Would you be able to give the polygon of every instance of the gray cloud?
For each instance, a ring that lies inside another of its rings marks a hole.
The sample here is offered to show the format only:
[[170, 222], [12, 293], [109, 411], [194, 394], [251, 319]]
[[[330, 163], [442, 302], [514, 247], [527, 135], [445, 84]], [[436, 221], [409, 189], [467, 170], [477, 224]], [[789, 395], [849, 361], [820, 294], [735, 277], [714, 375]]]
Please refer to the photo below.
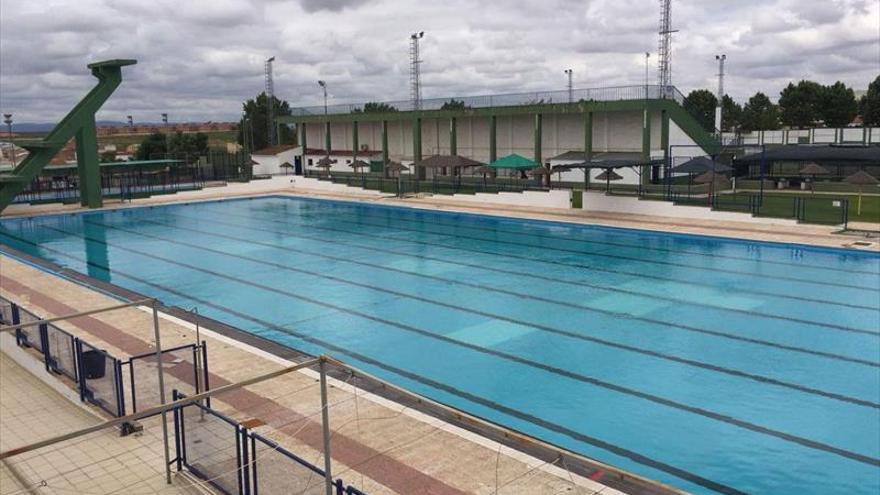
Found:
[[[574, 68], [577, 87], [643, 84], [645, 51], [656, 52], [658, 7], [656, 0], [508, 0], [491, 4], [474, 0], [419, 2], [400, 0], [214, 0], [207, 2], [168, 0], [68, 0], [4, 0], [0, 5], [0, 111], [15, 113], [17, 121], [57, 121], [94, 84], [84, 65], [92, 61], [110, 58], [137, 58], [139, 64], [125, 69], [124, 82], [99, 115], [100, 119], [120, 119], [132, 113], [138, 121], [156, 121], [161, 112], [169, 112], [174, 120], [236, 119], [243, 100], [263, 90], [263, 60], [275, 55], [276, 93], [296, 106], [321, 103], [317, 79], [327, 80], [331, 102], [407, 99], [408, 93], [408, 34], [424, 30], [422, 71], [425, 97], [562, 89], [565, 85], [564, 68]], [[759, 89], [774, 98], [787, 81], [807, 78], [830, 84], [839, 79], [859, 90], [880, 73], [880, 3], [876, 0], [704, 0], [700, 2], [676, 0], [673, 5], [673, 81], [684, 92], [700, 87], [715, 88], [715, 53], [728, 54], [728, 92], [741, 101]], [[651, 58], [651, 81], [655, 80], [656, 57]]]

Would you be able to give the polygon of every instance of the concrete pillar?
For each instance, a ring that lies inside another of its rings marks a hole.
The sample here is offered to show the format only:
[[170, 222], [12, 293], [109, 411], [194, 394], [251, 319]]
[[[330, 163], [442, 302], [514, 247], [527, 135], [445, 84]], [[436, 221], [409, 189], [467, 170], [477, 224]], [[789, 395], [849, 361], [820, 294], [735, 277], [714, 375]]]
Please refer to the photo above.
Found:
[[422, 133], [421, 126], [422, 122], [421, 118], [416, 118], [413, 122], [413, 130], [412, 128], [413, 136], [413, 160], [417, 162], [422, 160]]
[[669, 162], [669, 143], [670, 123], [670, 119], [667, 111], [663, 110], [661, 113], [661, 134], [660, 139], [663, 152], [663, 160], [664, 166], [668, 166]]
[[307, 140], [307, 123], [302, 123], [297, 126], [300, 128], [300, 140], [299, 142], [303, 149], [303, 155], [305, 156], [306, 152]]
[[[534, 161], [540, 166], [544, 166], [542, 155], [542, 133], [543, 117], [540, 113], [535, 115], [534, 140]], [[544, 179], [545, 186], [549, 186], [550, 177], [548, 174]]]
[[328, 120], [325, 124], [325, 148], [328, 156], [332, 148], [331, 147], [331, 138], [330, 123]]
[[489, 123], [489, 163], [494, 162], [497, 158], [497, 119], [495, 115], [491, 115]]
[[356, 160], [358, 155], [359, 147], [358, 121], [353, 121], [352, 126], [352, 142], [353, 160]]
[[[645, 162], [649, 161], [651, 157], [651, 111], [646, 107], [644, 111], [643, 118], [642, 152], [642, 160]], [[649, 183], [650, 175], [650, 168], [647, 166], [642, 166], [640, 182], [642, 185]]]
[[388, 124], [387, 120], [382, 120], [382, 129], [381, 133], [382, 145], [382, 154], [383, 166], [387, 166], [389, 160], [388, 141]]
[[80, 128], [76, 136], [77, 167], [79, 176], [81, 205], [91, 208], [98, 208], [102, 206], [102, 196], [97, 137], [94, 115], [92, 115], [88, 122]]
[[[593, 150], [593, 111], [588, 111], [584, 113], [584, 151], [585, 161], [589, 162], [592, 158]], [[590, 181], [590, 168], [584, 168], [584, 181], [585, 189], [588, 188]]]
[[450, 124], [449, 131], [450, 155], [457, 155], [457, 120], [455, 117], [451, 117], [449, 123]]

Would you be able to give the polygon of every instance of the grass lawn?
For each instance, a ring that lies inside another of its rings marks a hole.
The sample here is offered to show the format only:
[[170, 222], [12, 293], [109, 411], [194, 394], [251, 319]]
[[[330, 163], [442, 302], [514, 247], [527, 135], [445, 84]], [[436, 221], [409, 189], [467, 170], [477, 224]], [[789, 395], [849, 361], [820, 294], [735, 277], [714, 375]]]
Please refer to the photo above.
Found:
[[[816, 194], [795, 192], [791, 193], [779, 192], [764, 193], [764, 200], [758, 215], [785, 218], [791, 218], [795, 217], [794, 206], [794, 197], [803, 198], [803, 210], [806, 221], [819, 223], [834, 222], [840, 218], [840, 208], [834, 205], [834, 201], [841, 199], [849, 199], [849, 206], [848, 217], [849, 221], [880, 223], [880, 195], [862, 195], [861, 215], [857, 212], [858, 206], [858, 194]], [[723, 195], [724, 199], [729, 197], [731, 204], [748, 202], [748, 196], [756, 193], [749, 190], [749, 192]]]

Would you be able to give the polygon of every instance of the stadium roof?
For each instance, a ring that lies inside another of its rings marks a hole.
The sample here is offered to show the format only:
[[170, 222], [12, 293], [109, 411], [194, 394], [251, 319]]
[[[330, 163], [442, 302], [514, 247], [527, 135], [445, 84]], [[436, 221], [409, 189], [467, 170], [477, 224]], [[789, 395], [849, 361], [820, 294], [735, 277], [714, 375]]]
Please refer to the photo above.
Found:
[[762, 158], [768, 161], [791, 161], [834, 162], [844, 161], [855, 162], [871, 162], [880, 164], [880, 146], [846, 146], [824, 145], [786, 145], [767, 149], [762, 153], [754, 153], [735, 159], [739, 163], [761, 162]]

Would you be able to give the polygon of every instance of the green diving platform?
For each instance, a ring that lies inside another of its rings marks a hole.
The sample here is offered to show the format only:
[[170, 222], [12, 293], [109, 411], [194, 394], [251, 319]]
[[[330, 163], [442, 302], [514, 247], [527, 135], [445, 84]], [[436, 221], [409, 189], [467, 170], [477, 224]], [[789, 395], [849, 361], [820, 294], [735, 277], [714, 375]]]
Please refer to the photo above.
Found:
[[96, 113], [122, 82], [122, 67], [137, 64], [135, 59], [114, 59], [88, 64], [92, 74], [98, 79], [98, 83], [53, 129], [43, 140], [20, 145], [29, 151], [28, 156], [11, 171], [0, 173], [0, 213], [36, 177], [47, 167], [51, 159], [72, 139], [76, 138], [76, 149], [81, 205], [93, 208], [101, 207], [103, 203], [100, 178], [100, 165], [97, 144]]

